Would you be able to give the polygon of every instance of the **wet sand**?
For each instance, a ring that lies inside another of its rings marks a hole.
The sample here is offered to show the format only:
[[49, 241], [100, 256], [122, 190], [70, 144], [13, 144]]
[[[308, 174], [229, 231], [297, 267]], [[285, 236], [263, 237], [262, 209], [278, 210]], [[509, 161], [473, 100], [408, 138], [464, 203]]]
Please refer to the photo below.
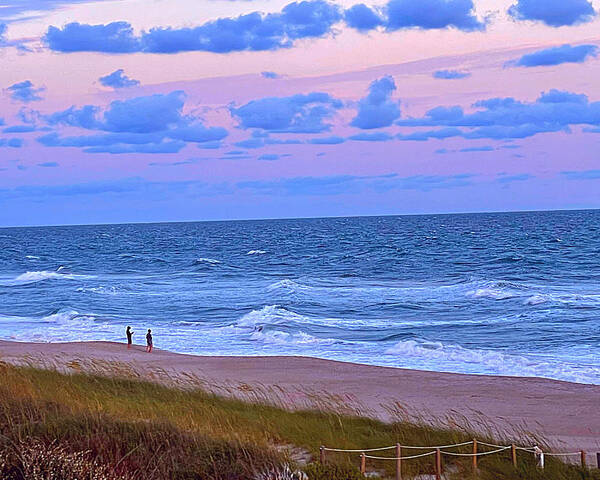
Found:
[[143, 346], [135, 345], [130, 351], [122, 344], [107, 342], [57, 343], [27, 343], [0, 341], [0, 360], [11, 363], [34, 362], [48, 362], [62, 368], [74, 360], [81, 363], [103, 361], [125, 363], [150, 380], [161, 380], [153, 372], [162, 370], [174, 376], [186, 373], [200, 377], [214, 392], [242, 396], [256, 388], [264, 392], [274, 392], [292, 408], [310, 405], [315, 401], [313, 394], [326, 393], [328, 398], [336, 398], [353, 405], [363, 413], [388, 421], [394, 417], [389, 407], [404, 409], [409, 416], [417, 410], [442, 418], [447, 415], [457, 418], [463, 416], [470, 421], [492, 424], [501, 430], [526, 430], [541, 435], [553, 444], [557, 451], [600, 451], [600, 387], [539, 378], [506, 377], [444, 373], [363, 365], [304, 357], [215, 357], [178, 354], [157, 349], [148, 355]]

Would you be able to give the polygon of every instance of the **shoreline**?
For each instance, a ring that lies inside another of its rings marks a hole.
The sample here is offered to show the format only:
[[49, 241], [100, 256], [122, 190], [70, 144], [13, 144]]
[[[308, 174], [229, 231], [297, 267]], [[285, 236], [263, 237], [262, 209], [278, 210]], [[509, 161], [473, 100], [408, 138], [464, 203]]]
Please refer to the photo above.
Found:
[[0, 340], [0, 360], [12, 364], [31, 364], [75, 371], [68, 365], [82, 365], [75, 362], [114, 362], [131, 366], [145, 380], [167, 383], [156, 376], [156, 370], [175, 376], [189, 374], [201, 380], [214, 393], [250, 400], [256, 399], [254, 387], [265, 394], [274, 392], [287, 408], [328, 407], [314, 400], [325, 398], [334, 407], [336, 401], [348, 406], [356, 413], [389, 422], [404, 414], [408, 420], [417, 412], [422, 417], [442, 420], [450, 416], [502, 432], [528, 432], [541, 436], [557, 450], [573, 450], [600, 451], [600, 386], [542, 378], [482, 375], [438, 372], [376, 366], [297, 356], [206, 356], [176, 353], [157, 349], [147, 355], [144, 346], [135, 345], [129, 350], [124, 344], [111, 342], [32, 343]]

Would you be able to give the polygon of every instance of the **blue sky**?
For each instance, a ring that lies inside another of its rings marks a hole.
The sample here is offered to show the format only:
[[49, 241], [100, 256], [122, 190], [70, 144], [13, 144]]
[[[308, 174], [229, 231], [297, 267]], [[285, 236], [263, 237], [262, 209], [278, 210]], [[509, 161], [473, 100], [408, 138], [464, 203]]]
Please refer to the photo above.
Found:
[[19, 225], [420, 213], [577, 208], [600, 208], [600, 83], [600, 0], [387, 0], [363, 4], [352, 1], [214, 0], [200, 5], [190, 0], [7, 1], [0, 11], [0, 56], [7, 67], [0, 72], [0, 226]]

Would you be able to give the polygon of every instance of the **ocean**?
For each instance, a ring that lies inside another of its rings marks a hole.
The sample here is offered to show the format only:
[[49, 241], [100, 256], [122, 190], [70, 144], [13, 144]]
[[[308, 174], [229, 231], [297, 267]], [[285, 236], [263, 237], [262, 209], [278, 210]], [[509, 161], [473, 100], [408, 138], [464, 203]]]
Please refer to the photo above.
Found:
[[143, 343], [147, 327], [152, 329], [156, 348], [201, 355], [301, 355], [378, 365], [464, 373], [544, 377], [600, 385], [600, 211], [545, 212], [369, 217], [17, 228], [0, 228], [0, 339], [48, 342], [101, 340], [125, 341], [125, 326], [132, 325], [135, 343]]

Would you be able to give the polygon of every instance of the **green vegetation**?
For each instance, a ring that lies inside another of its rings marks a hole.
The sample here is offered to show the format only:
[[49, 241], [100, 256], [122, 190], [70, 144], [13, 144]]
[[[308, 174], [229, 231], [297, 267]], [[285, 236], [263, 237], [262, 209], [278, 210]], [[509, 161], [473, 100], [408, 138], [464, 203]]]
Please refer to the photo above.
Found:
[[[82, 373], [66, 375], [56, 371], [0, 364], [0, 478], [8, 480], [72, 480], [164, 480], [221, 480], [285, 478], [263, 473], [282, 469], [287, 464], [303, 470], [310, 480], [354, 480], [360, 478], [358, 454], [328, 454], [328, 466], [305, 464], [306, 456], [318, 460], [319, 445], [356, 449], [396, 444], [431, 445], [465, 442], [473, 438], [472, 426], [444, 426], [404, 420], [389, 424], [354, 415], [339, 415], [330, 411], [289, 411], [269, 403], [281, 404], [283, 400], [271, 398], [271, 393], [248, 387], [255, 404], [221, 397], [205, 392], [200, 382], [190, 378], [182, 388], [169, 387], [136, 378], [127, 378], [124, 367], [114, 366], [117, 376]], [[600, 479], [599, 470], [587, 470], [549, 458], [544, 472], [537, 469], [530, 454], [520, 454], [518, 469], [512, 467], [509, 452], [480, 458], [479, 476], [482, 480], [547, 479], [551, 480]], [[472, 478], [470, 458], [443, 458], [448, 478]], [[433, 456], [404, 463], [405, 478], [419, 474], [433, 474]], [[368, 470], [393, 479], [394, 463], [369, 459]], [[503, 441], [490, 435], [486, 440], [495, 443]], [[530, 438], [523, 438], [523, 445], [530, 445]], [[456, 451], [468, 452], [470, 447], [465, 447]]]

